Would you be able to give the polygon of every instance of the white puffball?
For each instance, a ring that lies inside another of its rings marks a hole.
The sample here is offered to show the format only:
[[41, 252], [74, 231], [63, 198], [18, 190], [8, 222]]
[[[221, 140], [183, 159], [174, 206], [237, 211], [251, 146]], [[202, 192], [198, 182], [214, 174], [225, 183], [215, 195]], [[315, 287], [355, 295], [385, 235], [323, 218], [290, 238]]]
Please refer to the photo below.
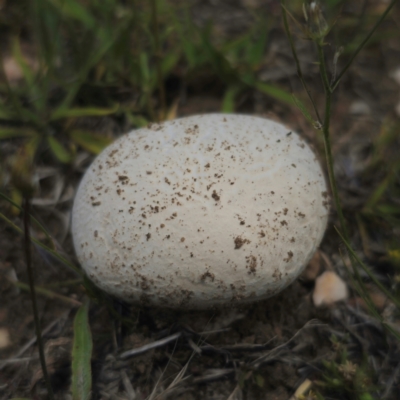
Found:
[[210, 114], [183, 118], [133, 131], [114, 142], [97, 157], [84, 176], [78, 190], [73, 208], [72, 231], [77, 256], [89, 278], [103, 290], [126, 301], [165, 307], [196, 308], [200, 309], [265, 299], [281, 291], [301, 273], [320, 243], [326, 227], [328, 214], [327, 189], [321, 168], [315, 156], [303, 139], [280, 124], [266, 119], [242, 115]]

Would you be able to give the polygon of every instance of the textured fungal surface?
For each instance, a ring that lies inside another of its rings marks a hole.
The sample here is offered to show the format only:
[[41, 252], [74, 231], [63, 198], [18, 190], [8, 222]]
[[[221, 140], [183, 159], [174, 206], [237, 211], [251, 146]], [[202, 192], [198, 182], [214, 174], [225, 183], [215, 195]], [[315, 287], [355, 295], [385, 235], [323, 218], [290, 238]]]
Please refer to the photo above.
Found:
[[169, 307], [206, 308], [262, 299], [274, 295], [292, 282], [300, 273], [319, 245], [326, 227], [328, 212], [327, 189], [319, 163], [308, 145], [295, 133], [281, 125], [266, 119], [240, 115], [209, 114], [184, 118], [133, 131], [113, 143], [98, 156], [82, 179], [74, 203], [72, 227], [74, 243], [79, 260], [90, 279], [102, 289], [127, 301]]

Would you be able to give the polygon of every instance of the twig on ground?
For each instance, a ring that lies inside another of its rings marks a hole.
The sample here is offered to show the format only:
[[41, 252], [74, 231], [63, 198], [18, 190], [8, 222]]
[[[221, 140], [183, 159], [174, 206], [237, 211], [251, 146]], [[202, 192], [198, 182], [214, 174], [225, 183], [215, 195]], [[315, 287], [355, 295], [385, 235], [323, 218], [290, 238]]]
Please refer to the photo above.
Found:
[[135, 400], [137, 396], [136, 397], [136, 393], [131, 383], [125, 370], [121, 370], [120, 372], [123, 384], [128, 397], [128, 400]]
[[193, 378], [193, 383], [197, 384], [201, 383], [205, 383], [211, 381], [217, 380], [221, 378], [235, 373], [235, 369], [231, 368], [226, 368], [228, 369], [210, 369], [206, 371], [203, 375], [194, 379]]
[[135, 349], [130, 350], [122, 353], [119, 356], [120, 359], [126, 359], [130, 357], [133, 357], [144, 353], [152, 349], [164, 346], [165, 345], [178, 339], [182, 334], [183, 333], [179, 332], [165, 338], [140, 347]]
[[243, 394], [241, 389], [239, 385], [237, 385], [234, 390], [227, 399], [228, 400], [241, 400], [243, 398]]
[[381, 397], [379, 398], [384, 399], [388, 398], [394, 383], [398, 378], [400, 374], [400, 362], [395, 369], [394, 368], [393, 372], [389, 378], [385, 383], [385, 390]]
[[14, 364], [19, 364], [27, 362], [30, 362], [37, 359], [37, 357], [26, 357], [24, 358], [10, 358], [6, 360], [0, 360], [0, 368], [2, 368], [4, 366]]
[[272, 358], [277, 357], [279, 353], [283, 350], [302, 333], [303, 330], [308, 328], [313, 327], [324, 325], [317, 320], [313, 319], [308, 322], [293, 335], [289, 340], [282, 344], [270, 350], [266, 353], [250, 363], [250, 366], [257, 369], [261, 364], [268, 361]]

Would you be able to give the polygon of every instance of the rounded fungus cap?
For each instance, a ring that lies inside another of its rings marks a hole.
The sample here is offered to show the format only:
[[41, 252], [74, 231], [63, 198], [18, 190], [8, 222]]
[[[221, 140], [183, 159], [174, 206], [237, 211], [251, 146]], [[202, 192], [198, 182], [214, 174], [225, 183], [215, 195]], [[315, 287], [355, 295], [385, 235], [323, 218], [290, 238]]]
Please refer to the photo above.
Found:
[[90, 279], [103, 290], [126, 301], [158, 306], [201, 309], [253, 301], [270, 297], [288, 286], [301, 272], [319, 245], [326, 227], [328, 214], [327, 188], [321, 168], [315, 156], [303, 139], [280, 124], [266, 119], [251, 116], [224, 114], [208, 114], [178, 119], [136, 130], [120, 138], [104, 150], [88, 169], [81, 182], [74, 203], [72, 221], [73, 240], [78, 258]]

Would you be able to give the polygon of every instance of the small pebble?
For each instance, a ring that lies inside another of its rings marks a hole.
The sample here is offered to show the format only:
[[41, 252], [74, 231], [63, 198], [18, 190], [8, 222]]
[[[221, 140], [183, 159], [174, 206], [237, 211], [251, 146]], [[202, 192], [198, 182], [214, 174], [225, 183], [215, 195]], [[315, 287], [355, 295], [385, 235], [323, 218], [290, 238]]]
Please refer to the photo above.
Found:
[[336, 302], [347, 299], [348, 295], [348, 290], [346, 285], [344, 281], [334, 272], [330, 271], [326, 271], [316, 279], [315, 284], [313, 295], [313, 301], [315, 306], [331, 305]]
[[397, 67], [397, 68], [390, 73], [391, 78], [393, 78], [396, 82], [396, 83], [400, 85], [400, 66]]
[[11, 344], [11, 342], [9, 332], [6, 328], [0, 328], [0, 350], [4, 349], [10, 346]]
[[398, 117], [400, 117], [400, 101], [396, 104], [395, 109], [395, 111]]
[[349, 112], [352, 114], [365, 115], [370, 113], [371, 111], [370, 107], [369, 106], [366, 102], [358, 100], [359, 101], [354, 101], [350, 106]]

